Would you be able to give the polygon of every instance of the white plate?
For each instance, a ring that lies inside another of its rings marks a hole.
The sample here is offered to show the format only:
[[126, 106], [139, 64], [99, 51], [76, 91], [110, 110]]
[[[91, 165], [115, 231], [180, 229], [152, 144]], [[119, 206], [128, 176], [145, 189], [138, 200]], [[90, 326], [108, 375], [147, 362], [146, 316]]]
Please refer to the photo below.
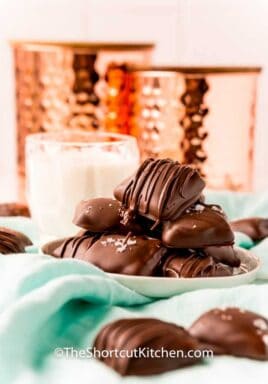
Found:
[[236, 248], [238, 255], [241, 260], [241, 267], [245, 268], [249, 271], [239, 274], [239, 270], [234, 276], [220, 277], [196, 278], [177, 278], [155, 277], [134, 276], [118, 274], [108, 273], [108, 275], [123, 285], [137, 292], [146, 296], [160, 298], [167, 298], [181, 293], [198, 289], [213, 288], [228, 288], [250, 283], [255, 280], [258, 271], [260, 267], [260, 260], [250, 252], [240, 248]]

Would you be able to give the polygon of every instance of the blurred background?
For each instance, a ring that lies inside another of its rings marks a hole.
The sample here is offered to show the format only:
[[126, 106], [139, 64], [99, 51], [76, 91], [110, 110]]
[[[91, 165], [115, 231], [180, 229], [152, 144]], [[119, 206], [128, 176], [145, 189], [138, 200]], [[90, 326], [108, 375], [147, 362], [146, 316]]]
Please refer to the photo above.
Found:
[[[266, 44], [268, 37], [268, 2], [263, 0], [117, 0], [5, 0], [0, 0], [0, 181], [0, 201], [17, 200], [16, 117], [15, 80], [13, 56], [10, 44], [11, 40], [81, 41], [136, 42], [154, 42], [153, 63], [158, 65], [193, 66], [261, 66], [262, 72], [258, 82], [254, 151], [253, 190], [262, 190], [268, 187], [267, 167], [268, 119], [267, 105], [268, 101], [268, 50]], [[223, 151], [228, 153], [228, 140], [224, 145]]]

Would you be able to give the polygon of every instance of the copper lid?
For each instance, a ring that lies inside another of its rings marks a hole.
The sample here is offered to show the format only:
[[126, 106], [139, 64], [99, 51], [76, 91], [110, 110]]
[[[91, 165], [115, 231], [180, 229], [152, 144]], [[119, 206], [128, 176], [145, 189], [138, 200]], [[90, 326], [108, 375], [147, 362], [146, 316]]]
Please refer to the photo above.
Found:
[[154, 49], [155, 44], [151, 42], [121, 42], [90, 42], [82, 41], [84, 42], [66, 41], [28, 41], [14, 40], [10, 42], [13, 47], [19, 47], [31, 51], [35, 51], [50, 50], [68, 48], [80, 50], [91, 51], [106, 50], [126, 50], [128, 51]]
[[158, 72], [177, 72], [187, 74], [215, 74], [236, 73], [260, 73], [262, 69], [260, 66], [213, 66], [215, 67], [209, 66], [154, 66], [144, 67], [130, 66], [129, 69], [132, 72], [153, 72], [151, 73]]

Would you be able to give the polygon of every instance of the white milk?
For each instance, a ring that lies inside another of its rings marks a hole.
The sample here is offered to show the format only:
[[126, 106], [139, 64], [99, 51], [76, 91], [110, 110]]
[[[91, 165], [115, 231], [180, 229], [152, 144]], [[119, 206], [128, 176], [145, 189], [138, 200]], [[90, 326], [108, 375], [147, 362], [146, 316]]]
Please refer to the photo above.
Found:
[[123, 153], [110, 152], [100, 148], [86, 148], [86, 150], [73, 148], [64, 151], [51, 147], [42, 152], [41, 151], [29, 153], [27, 157], [27, 189], [28, 199], [33, 219], [36, 223], [40, 232], [42, 242], [58, 237], [63, 237], [75, 234], [79, 230], [72, 223], [75, 207], [80, 200], [99, 197], [113, 197], [113, 189], [124, 179], [134, 173], [139, 163], [138, 153], [133, 153], [126, 151]]

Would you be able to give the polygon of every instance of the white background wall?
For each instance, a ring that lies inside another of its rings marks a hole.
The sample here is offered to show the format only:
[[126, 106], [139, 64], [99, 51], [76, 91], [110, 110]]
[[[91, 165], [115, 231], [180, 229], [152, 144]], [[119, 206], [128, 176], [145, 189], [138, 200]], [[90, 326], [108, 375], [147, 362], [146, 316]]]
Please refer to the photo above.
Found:
[[16, 160], [15, 155], [15, 119], [14, 82], [12, 68], [12, 55], [7, 41], [11, 39], [29, 39], [135, 41], [153, 41], [158, 43], [154, 58], [157, 63], [166, 64], [211, 65], [240, 65], [253, 64], [262, 65], [264, 69], [259, 85], [258, 114], [256, 141], [255, 183], [257, 189], [268, 188], [268, 178], [266, 174], [268, 158], [267, 150], [268, 136], [268, 111], [266, 107], [268, 100], [268, 45], [268, 1], [263, 0], [68, 0], [0, 0], [0, 200], [11, 200], [16, 198], [15, 189]]

